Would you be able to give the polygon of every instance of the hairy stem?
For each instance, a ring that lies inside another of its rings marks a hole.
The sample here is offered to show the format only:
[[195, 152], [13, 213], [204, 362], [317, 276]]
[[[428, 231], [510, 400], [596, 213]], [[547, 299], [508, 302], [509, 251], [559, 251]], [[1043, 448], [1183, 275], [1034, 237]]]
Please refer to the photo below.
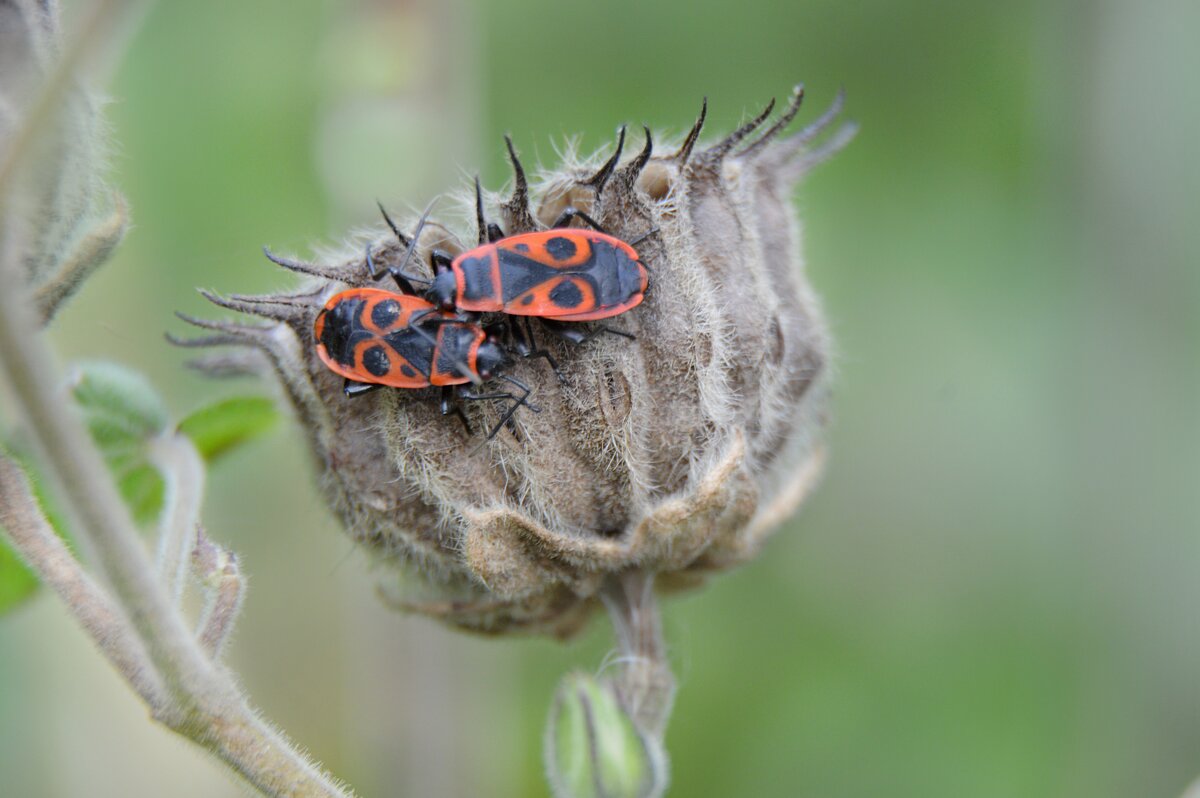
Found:
[[46, 520], [33, 496], [26, 476], [18, 465], [6, 457], [0, 455], [0, 527], [7, 532], [13, 547], [65, 604], [84, 630], [121, 675], [148, 705], [157, 706], [167, 703], [165, 687], [150, 661], [144, 646], [127, 618], [104, 591], [89, 577]]
[[14, 279], [17, 270], [0, 261], [0, 374], [10, 386], [33, 443], [59, 489], [74, 530], [88, 539], [100, 567], [144, 643], [155, 668], [165, 682], [166, 694], [150, 705], [156, 719], [209, 749], [267, 795], [344, 796], [348, 794], [290, 745], [247, 705], [229, 673], [214, 666], [188, 628], [178, 608], [155, 578], [155, 571], [100, 457], [62, 391], [56, 388], [53, 354], [37, 330], [38, 324]]
[[660, 740], [663, 736], [674, 699], [675, 681], [667, 659], [658, 604], [654, 591], [654, 573], [642, 571], [631, 571], [611, 578], [600, 594], [609, 613], [619, 646], [619, 658], [616, 665], [618, 675], [612, 680], [617, 693], [638, 728]]
[[[18, 282], [16, 265], [0, 261], [0, 372], [13, 393], [17, 412], [24, 418], [31, 441], [60, 491], [69, 518], [98, 560], [99, 567], [145, 642], [155, 663], [173, 694], [185, 694], [180, 685], [209, 683], [214, 674], [157, 580], [129, 515], [116, 490], [101, 457], [59, 385], [55, 358], [44, 338], [35, 332], [40, 326]], [[5, 247], [4, 256], [13, 256], [13, 248]]]
[[[61, 386], [54, 354], [40, 332], [41, 310], [22, 285], [22, 260], [28, 245], [8, 210], [19, 207], [14, 178], [56, 110], [78, 67], [102, 42], [131, 4], [98, 0], [85, 9], [79, 36], [70, 42], [14, 132], [0, 148], [0, 381], [8, 387], [14, 410], [47, 474], [56, 487], [72, 527], [112, 590], [113, 601], [83, 574], [74, 558], [54, 539], [33, 503], [22, 500], [23, 481], [8, 467], [4, 474], [4, 518], [18, 551], [47, 578], [101, 649], [145, 701], [158, 721], [210, 750], [264, 795], [330, 797], [350, 795], [249, 707], [231, 674], [211, 660], [193, 635], [178, 606], [164, 590], [103, 461]], [[194, 519], [194, 511], [180, 499], [175, 516]], [[182, 537], [191, 535], [191, 522]]]
[[195, 532], [199, 521], [205, 476], [204, 464], [192, 441], [179, 432], [169, 432], [152, 441], [150, 457], [163, 475], [165, 484], [164, 508], [162, 513], [157, 562], [160, 579], [166, 587], [169, 596], [176, 606], [180, 604], [186, 584]]

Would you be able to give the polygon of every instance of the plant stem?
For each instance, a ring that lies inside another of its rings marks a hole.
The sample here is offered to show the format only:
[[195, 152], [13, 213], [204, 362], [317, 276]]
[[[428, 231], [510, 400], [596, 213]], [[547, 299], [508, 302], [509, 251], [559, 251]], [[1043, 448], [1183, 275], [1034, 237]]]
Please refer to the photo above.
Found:
[[[32, 442], [58, 486], [74, 530], [89, 541], [102, 570], [145, 645], [149, 657], [165, 685], [165, 693], [148, 702], [157, 720], [209, 749], [266, 795], [343, 796], [349, 795], [275, 731], [247, 705], [229, 673], [217, 667], [201, 649], [174, 603], [156, 580], [154, 569], [101, 459], [64, 394], [56, 386], [53, 354], [37, 330], [39, 326], [14, 279], [18, 271], [11, 264], [0, 261], [0, 374], [11, 388], [17, 408], [26, 421]], [[67, 603], [86, 627], [87, 619], [79, 616], [79, 607]]]
[[247, 704], [232, 675], [207, 656], [160, 582], [103, 461], [61, 387], [54, 355], [40, 331], [39, 308], [24, 288], [21, 265], [26, 245], [10, 210], [21, 206], [14, 193], [18, 169], [55, 113], [78, 68], [130, 5], [108, 0], [98, 0], [87, 9], [80, 33], [66, 48], [14, 132], [0, 151], [0, 375], [47, 475], [57, 487], [65, 511], [82, 545], [95, 554], [96, 564], [113, 591], [112, 599], [87, 578], [66, 548], [47, 539], [47, 526], [33, 502], [21, 502], [23, 482], [10, 463], [3, 476], [3, 490], [17, 501], [5, 501], [4, 519], [18, 550], [66, 600], [67, 606], [150, 708], [156, 720], [210, 750], [264, 795], [343, 798], [351, 794], [291, 745]]
[[33, 496], [24, 473], [18, 465], [6, 457], [0, 455], [0, 525], [8, 534], [14, 548], [38, 574], [41, 581], [55, 591], [100, 650], [144, 701], [151, 706], [164, 705], [167, 700], [165, 687], [150, 661], [144, 646], [124, 614], [86, 573], [45, 519]]
[[151, 442], [150, 457], [163, 476], [165, 485], [164, 507], [162, 513], [157, 560], [159, 578], [166, 586], [168, 595], [176, 606], [181, 603], [187, 580], [196, 529], [199, 522], [205, 475], [204, 463], [191, 440], [181, 433], [168, 431]]
[[611, 578], [601, 592], [601, 597], [609, 613], [619, 646], [620, 656], [617, 662], [618, 674], [613, 683], [619, 697], [635, 723], [642, 731], [662, 740], [672, 707], [675, 690], [675, 680], [667, 660], [660, 614], [654, 590], [654, 573], [642, 571], [631, 571]]

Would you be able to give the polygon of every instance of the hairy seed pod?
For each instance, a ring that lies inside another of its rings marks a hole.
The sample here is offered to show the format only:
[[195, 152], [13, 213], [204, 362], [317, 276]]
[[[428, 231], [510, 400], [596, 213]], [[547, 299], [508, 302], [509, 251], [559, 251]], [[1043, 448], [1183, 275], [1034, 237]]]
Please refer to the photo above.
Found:
[[[629, 241], [657, 229], [636, 246], [651, 276], [643, 304], [608, 321], [637, 340], [602, 334], [580, 347], [542, 336], [566, 380], [561, 386], [542, 359], [521, 360], [508, 372], [533, 387], [538, 414], [523, 408], [491, 442], [481, 441], [504, 407], [476, 401], [465, 409], [477, 435], [469, 436], [455, 419], [442, 417], [430, 391], [382, 390], [351, 400], [342, 395], [342, 381], [318, 360], [312, 337], [314, 316], [334, 292], [370, 284], [362, 248], [322, 265], [276, 259], [311, 278], [301, 291], [270, 296], [205, 295], [223, 307], [265, 318], [265, 324], [188, 319], [213, 333], [184, 345], [248, 345], [266, 356], [309, 436], [325, 495], [351, 537], [411, 578], [387, 577], [393, 602], [466, 628], [490, 632], [525, 630], [566, 635], [583, 625], [605, 577], [633, 568], [657, 571], [659, 587], [687, 587], [754, 556], [768, 532], [800, 505], [820, 471], [828, 385], [828, 338], [815, 297], [804, 277], [791, 189], [807, 170], [848, 143], [855, 129], [845, 124], [813, 147], [840, 110], [841, 97], [821, 119], [789, 137], [780, 135], [799, 110], [802, 92], [798, 87], [786, 111], [769, 125], [772, 107], [707, 148], [699, 144], [705, 111], [681, 143], [658, 152], [647, 128], [642, 151], [622, 163], [620, 149], [601, 165], [577, 162], [571, 155], [531, 192], [515, 149], [508, 143], [515, 176], [512, 193], [495, 206], [507, 235], [544, 228], [568, 205], [587, 212], [616, 237]], [[431, 220], [422, 227], [410, 271], [434, 248], [461, 253], [478, 239]], [[366, 242], [375, 264], [399, 264], [408, 252], [389, 231]], [[222, 374], [256, 367], [255, 358], [211, 356], [199, 364]]]

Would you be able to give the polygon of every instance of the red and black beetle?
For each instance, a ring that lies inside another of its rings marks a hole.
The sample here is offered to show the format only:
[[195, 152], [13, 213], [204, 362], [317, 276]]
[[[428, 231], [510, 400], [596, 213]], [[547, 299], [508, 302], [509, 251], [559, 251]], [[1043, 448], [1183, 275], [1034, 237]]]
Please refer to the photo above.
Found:
[[553, 229], [514, 235], [471, 249], [450, 260], [444, 253], [436, 251], [430, 256], [436, 272], [427, 296], [445, 311], [493, 312], [563, 321], [596, 321], [617, 315], [641, 304], [648, 284], [648, 273], [632, 246], [598, 230], [564, 229], [573, 216], [588, 217], [569, 208]]
[[[442, 387], [441, 414], [456, 413], [466, 426], [466, 417], [454, 401], [455, 397], [471, 400], [510, 399], [514, 402], [488, 437], [493, 437], [520, 405], [526, 405], [531, 390], [519, 381], [500, 372], [512, 362], [509, 353], [493, 334], [463, 317], [442, 312], [422, 298], [374, 288], [352, 288], [333, 295], [314, 319], [314, 337], [318, 357], [335, 373], [345, 378], [344, 392], [354, 397], [384, 386], [407, 389]], [[505, 380], [524, 392], [521, 397], [505, 392], [475, 394], [467, 387], [494, 378]]]
[[[475, 182], [479, 245], [454, 257], [436, 248], [429, 255], [433, 276], [432, 282], [403, 272], [403, 266], [387, 268], [372, 275], [377, 279], [389, 272], [405, 292], [417, 293], [411, 282], [431, 282], [422, 295], [443, 310], [476, 313], [492, 312], [555, 321], [594, 321], [614, 317], [641, 304], [648, 286], [648, 272], [634, 246], [606, 233], [592, 217], [568, 206], [549, 229], [506, 236], [497, 225], [484, 222], [481, 189], [477, 178]], [[421, 228], [411, 237], [404, 235], [381, 207], [385, 219], [403, 246], [411, 250]], [[602, 170], [604, 180], [618, 161], [624, 139], [622, 129], [616, 152]], [[510, 139], [505, 138], [519, 182], [524, 184], [524, 174]], [[647, 146], [638, 160], [648, 159], [652, 141], [647, 128]], [[577, 217], [593, 229], [567, 227]]]

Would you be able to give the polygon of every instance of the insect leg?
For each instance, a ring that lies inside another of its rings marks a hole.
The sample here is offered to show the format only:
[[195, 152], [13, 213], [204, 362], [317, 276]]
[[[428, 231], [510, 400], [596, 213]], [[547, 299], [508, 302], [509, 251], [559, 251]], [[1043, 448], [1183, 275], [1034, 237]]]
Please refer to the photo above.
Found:
[[436, 275], [441, 271], [449, 270], [452, 264], [453, 260], [452, 256], [444, 250], [438, 249], [434, 249], [430, 254], [430, 263]]
[[599, 335], [606, 333], [626, 338], [630, 340], [637, 340], [635, 335], [603, 325], [596, 325], [589, 330], [585, 330], [573, 325], [548, 319], [542, 319], [542, 324], [546, 329], [560, 338], [572, 344], [579, 345], [586, 343]]
[[606, 230], [588, 214], [573, 207], [567, 207], [549, 227], [554, 229], [567, 227], [574, 218], [578, 218], [597, 231], [601, 233], [607, 234]]
[[468, 436], [472, 434], [470, 425], [462, 409], [458, 404], [455, 397], [455, 391], [453, 386], [443, 386], [441, 390], [439, 406], [440, 411], [443, 416], [454, 414], [461, 420]]
[[346, 377], [343, 387], [343, 392], [347, 397], [352, 398], [358, 397], [374, 391], [385, 386], [381, 384], [356, 382]]
[[369, 242], [366, 246], [365, 258], [368, 274], [372, 280], [377, 280], [386, 274], [390, 274], [397, 284], [402, 293], [417, 296], [421, 295], [409, 280], [423, 281], [419, 278], [407, 274], [396, 267], [386, 267], [377, 271], [373, 261]]
[[519, 407], [525, 406], [535, 413], [541, 410], [527, 401], [533, 390], [514, 378], [501, 374], [498, 378], [507, 381], [524, 392], [520, 398], [513, 397], [510, 393], [502, 395], [513, 400], [513, 403], [506, 411], [486, 437], [485, 442], [492, 440], [505, 425], [511, 425], [512, 418]]
[[522, 358], [544, 358], [556, 376], [560, 384], [566, 384], [566, 379], [560, 370], [557, 362], [546, 348], [537, 348], [536, 338], [531, 323], [531, 317], [523, 317], [524, 331], [519, 323], [514, 323], [510, 329], [513, 347]]
[[635, 239], [628, 242], [629, 246], [636, 248], [636, 246], [646, 239], [659, 233], [661, 229], [655, 227]]

